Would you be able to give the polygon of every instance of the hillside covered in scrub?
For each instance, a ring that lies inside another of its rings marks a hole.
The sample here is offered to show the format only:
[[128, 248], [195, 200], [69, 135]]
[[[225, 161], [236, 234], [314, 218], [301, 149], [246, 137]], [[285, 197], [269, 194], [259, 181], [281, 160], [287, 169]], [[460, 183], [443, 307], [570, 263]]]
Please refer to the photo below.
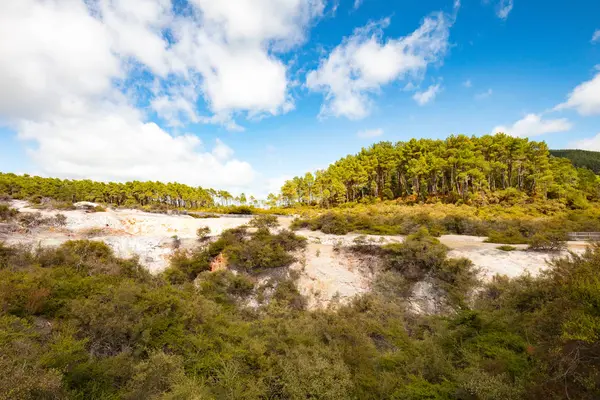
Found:
[[[467, 259], [447, 259], [447, 249], [423, 230], [407, 238], [406, 242], [379, 247], [359, 242], [350, 251], [375, 254], [384, 264], [372, 291], [336, 308], [310, 311], [296, 287], [293, 274], [279, 274], [266, 281], [259, 276], [267, 270], [285, 271], [294, 258], [293, 249], [304, 246], [304, 241], [291, 233], [270, 234], [263, 225], [254, 233], [241, 228], [228, 231], [218, 240], [190, 254], [181, 253], [164, 273], [152, 276], [134, 259], [120, 259], [101, 242], [69, 241], [57, 248], [0, 247], [0, 399], [325, 399], [394, 399], [505, 400], [564, 399], [567, 391], [571, 399], [592, 400], [600, 396], [598, 289], [595, 284], [600, 273], [600, 249], [596, 245], [581, 254], [555, 259], [540, 277], [496, 277], [471, 296], [467, 295], [477, 283], [476, 271]], [[446, 302], [444, 314], [422, 315], [411, 312], [410, 289], [424, 277]], [[226, 254], [237, 273], [226, 270], [210, 272], [211, 260], [219, 253]]]
[[422, 139], [412, 139], [406, 142], [380, 142], [362, 150], [357, 154], [347, 156], [333, 163], [326, 169], [288, 180], [281, 189], [282, 200], [288, 205], [301, 204], [316, 204], [327, 207], [356, 202], [368, 202], [377, 199], [387, 200], [424, 201], [435, 199], [453, 203], [468, 202], [483, 204], [498, 202], [514, 193], [521, 193], [532, 199], [557, 199], [576, 207], [587, 200], [598, 200], [600, 184], [597, 176], [589, 169], [575, 167], [568, 159], [551, 156], [546, 143], [500, 134], [479, 137], [451, 136], [444, 140]]

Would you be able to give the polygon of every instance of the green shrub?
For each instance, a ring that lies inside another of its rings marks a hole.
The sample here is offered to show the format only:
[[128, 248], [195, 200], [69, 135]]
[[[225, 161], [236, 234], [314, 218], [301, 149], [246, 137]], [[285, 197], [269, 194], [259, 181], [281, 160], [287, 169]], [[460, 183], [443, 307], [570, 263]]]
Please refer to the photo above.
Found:
[[468, 259], [464, 258], [452, 259], [447, 259], [432, 272], [433, 277], [437, 286], [443, 290], [446, 294], [450, 303], [458, 306], [462, 308], [466, 306], [466, 302], [469, 295], [479, 282], [477, 275], [479, 271], [475, 268], [473, 263]]
[[216, 214], [206, 213], [199, 214], [190, 212], [190, 213], [186, 214], [196, 219], [205, 219], [220, 218], [220, 215]]
[[446, 257], [448, 249], [435, 238], [429, 235], [428, 231], [424, 227], [415, 234], [408, 236], [402, 244], [390, 244], [383, 247], [386, 254], [386, 263], [389, 268], [402, 273], [408, 280], [420, 280], [432, 270], [437, 269], [442, 265]]
[[566, 242], [568, 238], [566, 234], [562, 232], [546, 232], [542, 233], [537, 233], [529, 239], [529, 244], [528, 249], [534, 251], [541, 251], [558, 252], [566, 249], [567, 247]]
[[264, 215], [260, 215], [253, 217], [251, 221], [248, 224], [249, 226], [257, 228], [273, 228], [279, 226], [279, 222], [278, 221], [277, 216], [273, 215], [265, 214]]
[[201, 272], [210, 270], [210, 258], [205, 251], [196, 251], [191, 253], [184, 250], [180, 250], [174, 252], [170, 259], [170, 268], [165, 271], [166, 277], [171, 283], [182, 283], [188, 280], [194, 280]]
[[225, 209], [225, 214], [244, 215], [251, 215], [255, 213], [255, 209], [253, 207], [249, 206], [242, 205], [240, 206], [231, 206]]
[[351, 227], [348, 222], [348, 221], [343, 215], [336, 213], [327, 213], [319, 217], [318, 224], [320, 230], [324, 233], [338, 235], [344, 235], [351, 231]]
[[6, 222], [7, 221], [11, 221], [19, 214], [18, 210], [11, 208], [7, 205], [3, 204], [0, 204], [0, 221]]
[[206, 226], [204, 226], [197, 229], [196, 234], [199, 241], [205, 241], [209, 236], [211, 232], [210, 228]]
[[485, 242], [489, 243], [508, 244], [528, 244], [528, 239], [516, 228], [510, 228], [505, 231], [491, 231], [488, 236]]
[[443, 315], [418, 315], [406, 311], [406, 302], [394, 299], [411, 296], [414, 281], [402, 275], [404, 267], [390, 268], [376, 279], [373, 292], [324, 310], [306, 310], [306, 301], [286, 273], [264, 291], [271, 302], [256, 301], [255, 279], [240, 271], [196, 272], [200, 264], [206, 269], [214, 255], [253, 241], [293, 249], [303, 245], [291, 233], [279, 238], [265, 230], [233, 229], [202, 250], [181, 255], [190, 272], [172, 284], [164, 277], [184, 274], [181, 265], [160, 276], [151, 276], [134, 260], [118, 259], [103, 242], [73, 241], [52, 249], [0, 246], [0, 258], [5, 264], [0, 273], [0, 399], [177, 399], [200, 398], [259, 399], [563, 399], [595, 400], [599, 398], [599, 313], [600, 246], [592, 245], [584, 252], [554, 259], [540, 276], [495, 277], [480, 290], [474, 303], [468, 300], [477, 275], [468, 259], [443, 259], [444, 248], [423, 230], [406, 239], [406, 248], [388, 253], [427, 272], [425, 278], [456, 307]]
[[59, 213], [55, 215], [54, 220], [54, 224], [57, 226], [66, 226], [67, 222], [67, 217], [63, 214]]
[[509, 252], [513, 251], [518, 250], [517, 247], [516, 247], [509, 245], [504, 245], [496, 247], [497, 249], [502, 251]]
[[265, 269], [284, 267], [288, 266], [296, 260], [295, 257], [288, 253], [281, 244], [268, 240], [252, 238], [248, 240], [226, 248], [225, 253], [230, 263], [234, 266], [243, 268], [248, 271], [259, 271]]

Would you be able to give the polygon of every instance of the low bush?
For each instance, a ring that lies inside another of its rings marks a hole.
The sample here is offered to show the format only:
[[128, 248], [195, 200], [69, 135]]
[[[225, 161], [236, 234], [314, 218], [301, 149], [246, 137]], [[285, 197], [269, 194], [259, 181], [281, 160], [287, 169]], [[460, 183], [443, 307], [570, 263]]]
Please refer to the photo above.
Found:
[[82, 235], [88, 238], [92, 238], [102, 236], [106, 233], [105, 232], [103, 228], [95, 227], [91, 227], [93, 228], [88, 228], [82, 231]]
[[204, 227], [199, 227], [196, 232], [197, 239], [202, 242], [208, 239], [209, 236], [211, 232], [210, 228], [206, 226], [202, 226]]
[[226, 303], [233, 304], [241, 299], [245, 298], [252, 294], [254, 289], [254, 284], [250, 278], [242, 274], [235, 274], [230, 271], [222, 270], [224, 271], [209, 272], [203, 273], [198, 276], [197, 285], [202, 294], [215, 300], [220, 303]]
[[249, 226], [257, 228], [274, 228], [279, 226], [278, 218], [274, 215], [265, 214], [263, 215], [258, 215], [252, 218], [252, 219], [248, 224]]
[[297, 259], [289, 253], [306, 246], [306, 239], [295, 235], [287, 230], [275, 235], [270, 234], [267, 228], [259, 228], [257, 232], [235, 243], [228, 246], [224, 249], [224, 253], [232, 266], [245, 269], [247, 271], [259, 271], [265, 269], [284, 267], [288, 266], [293, 263]]
[[207, 213], [197, 214], [199, 213], [194, 213], [188, 212], [190, 213], [186, 214], [196, 219], [205, 219], [220, 218], [220, 215], [216, 214]]
[[277, 234], [271, 234], [267, 228], [260, 228], [252, 234], [243, 226], [224, 231], [218, 239], [204, 248], [192, 252], [178, 251], [171, 257], [171, 266], [165, 273], [169, 281], [173, 283], [180, 283], [193, 280], [202, 272], [210, 269], [211, 262], [219, 255], [223, 255], [229, 266], [248, 272], [258, 272], [265, 269], [285, 267], [296, 261], [295, 257], [289, 253], [306, 247], [306, 239], [296, 235], [291, 231], [283, 230]]
[[567, 247], [566, 243], [568, 239], [566, 234], [562, 232], [546, 232], [542, 233], [537, 233], [529, 239], [529, 244], [528, 249], [534, 251], [539, 251], [558, 252], [566, 249]]
[[[134, 260], [117, 259], [104, 243], [74, 240], [54, 249], [34, 249], [0, 246], [0, 320], [0, 399], [321, 399], [469, 399], [562, 399], [595, 400], [600, 398], [600, 350], [598, 317], [600, 262], [600, 247], [592, 246], [584, 253], [553, 259], [547, 270], [536, 277], [497, 277], [483, 287], [473, 304], [459, 295], [456, 301], [463, 304], [445, 315], [413, 315], [392, 298], [410, 292], [410, 282], [395, 269], [387, 271], [386, 287], [329, 310], [307, 310], [292, 280], [282, 279], [273, 289], [269, 304], [254, 304], [254, 278], [229, 271], [192, 273], [195, 285], [185, 281], [170, 283], [163, 275], [151, 276]], [[464, 260], [444, 261], [429, 270], [429, 278], [439, 287], [458, 288], [466, 295], [473, 279], [472, 266]], [[210, 260], [209, 255], [242, 241], [251, 241], [253, 235], [242, 229], [229, 232], [210, 252], [203, 250], [205, 267]], [[420, 233], [414, 240], [426, 244], [425, 251], [437, 248], [436, 240]]]
[[467, 299], [475, 287], [479, 284], [479, 280], [477, 276], [479, 271], [469, 259], [463, 258], [450, 258], [441, 263], [432, 273], [435, 285], [444, 291], [451, 305], [455, 305], [461, 308], [465, 308], [467, 304]]
[[182, 283], [193, 280], [202, 272], [210, 270], [210, 258], [205, 251], [195, 251], [191, 252], [182, 250], [178, 250], [172, 255], [170, 261], [170, 268], [165, 271], [166, 278], [172, 283]]
[[63, 214], [62, 214], [59, 213], [55, 215], [54, 220], [54, 224], [57, 226], [66, 226], [67, 224], [67, 217]]
[[0, 204], [0, 221], [5, 222], [11, 221], [16, 218], [19, 213], [18, 210], [12, 208], [7, 205], [3, 204]]
[[424, 227], [415, 234], [408, 236], [403, 243], [397, 244], [389, 244], [383, 247], [385, 253], [386, 263], [387, 267], [401, 273], [405, 277], [410, 280], [421, 280], [433, 270], [440, 268], [446, 258], [448, 248], [437, 239], [429, 235], [429, 233]]
[[76, 210], [76, 207], [72, 204], [74, 203], [68, 202], [53, 201], [49, 203], [49, 207], [48, 208], [56, 210], [61, 210], [65, 211]]
[[496, 247], [497, 249], [502, 251], [509, 252], [517, 250], [517, 247], [509, 245], [504, 245]]
[[416, 232], [423, 227], [427, 228], [432, 236], [438, 236], [444, 234], [456, 234], [482, 236], [487, 236], [490, 243], [507, 244], [526, 244], [535, 233], [550, 231], [571, 232], [600, 232], [600, 207], [591, 207], [583, 209], [568, 209], [560, 202], [547, 200], [507, 207], [492, 205], [479, 207], [436, 204], [429, 204], [408, 206], [395, 204], [357, 205], [319, 212], [311, 209], [303, 209], [303, 216], [294, 220], [291, 226], [293, 230], [302, 229], [318, 230], [334, 234], [345, 234], [351, 232], [366, 234], [393, 235], [408, 235]]
[[65, 215], [59, 213], [52, 217], [45, 217], [39, 212], [26, 212], [22, 213], [18, 213], [17, 218], [18, 223], [22, 226], [26, 228], [31, 229], [44, 226], [53, 226], [58, 227], [65, 226], [67, 222], [67, 219]]
[[255, 208], [250, 206], [240, 205], [242, 206], [232, 206], [226, 207], [223, 211], [223, 213], [227, 214], [240, 215], [251, 215], [255, 213]]
[[522, 232], [515, 228], [510, 228], [505, 231], [491, 231], [488, 236], [485, 242], [489, 243], [506, 244], [527, 244], [529, 240], [528, 238], [524, 236]]

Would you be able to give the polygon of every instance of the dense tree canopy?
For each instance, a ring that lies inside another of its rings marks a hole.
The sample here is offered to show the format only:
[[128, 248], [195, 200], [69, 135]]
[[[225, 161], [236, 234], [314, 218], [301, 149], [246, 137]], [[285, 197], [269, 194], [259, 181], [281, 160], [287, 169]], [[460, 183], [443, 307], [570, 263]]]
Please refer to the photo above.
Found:
[[355, 155], [350, 155], [335, 162], [326, 169], [287, 181], [281, 189], [282, 200], [288, 205], [297, 203], [308, 204], [315, 203], [325, 206], [376, 198], [385, 199], [409, 198], [420, 199], [439, 197], [452, 202], [477, 198], [483, 199], [492, 192], [507, 190], [516, 190], [533, 197], [566, 199], [582, 195], [590, 199], [598, 197], [598, 178], [588, 170], [576, 169], [568, 159], [551, 157], [546, 143], [501, 134], [479, 137], [451, 136], [444, 140], [422, 139], [412, 139], [407, 142], [382, 142], [375, 144]]
[[557, 157], [562, 157], [571, 160], [574, 166], [580, 168], [587, 168], [598, 174], [600, 173], [600, 152], [595, 151], [579, 150], [550, 150], [550, 155]]
[[137, 205], [144, 206], [154, 204], [162, 204], [175, 207], [194, 208], [213, 205], [217, 201], [227, 204], [235, 198], [227, 192], [188, 186], [179, 183], [145, 182], [136, 181], [124, 183], [107, 183], [88, 180], [63, 180], [55, 178], [44, 178], [35, 176], [8, 174], [0, 173], [0, 194], [4, 194], [17, 199], [32, 199], [49, 198], [54, 200], [71, 202], [82, 201], [102, 202], [119, 206], [128, 205]]

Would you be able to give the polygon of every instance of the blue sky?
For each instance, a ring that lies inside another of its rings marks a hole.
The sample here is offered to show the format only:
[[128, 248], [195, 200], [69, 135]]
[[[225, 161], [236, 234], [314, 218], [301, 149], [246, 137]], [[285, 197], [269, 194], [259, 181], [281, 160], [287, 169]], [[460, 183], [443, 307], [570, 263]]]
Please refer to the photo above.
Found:
[[167, 180], [263, 195], [278, 188], [284, 179], [318, 168], [380, 140], [399, 141], [416, 137], [443, 138], [451, 134], [481, 135], [501, 130], [516, 136], [546, 141], [552, 148], [580, 148], [600, 150], [600, 2], [577, 0], [570, 3], [533, 0], [463, 0], [460, 4], [452, 1], [314, 0], [90, 0], [25, 0], [0, 4], [0, 170], [62, 177], [107, 180]]

